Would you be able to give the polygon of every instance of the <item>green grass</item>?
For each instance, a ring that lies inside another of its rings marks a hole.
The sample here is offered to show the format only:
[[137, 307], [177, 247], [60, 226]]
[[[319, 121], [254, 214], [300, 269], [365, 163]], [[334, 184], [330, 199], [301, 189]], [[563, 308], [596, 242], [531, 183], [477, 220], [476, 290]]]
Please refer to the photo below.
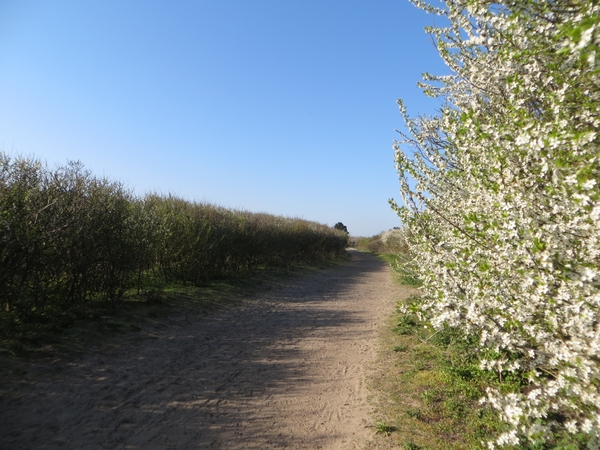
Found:
[[389, 435], [390, 434], [398, 430], [397, 429], [397, 428], [391, 425], [387, 424], [383, 422], [377, 422], [375, 426], [376, 433]]
[[409, 442], [405, 442], [402, 447], [403, 450], [420, 450], [424, 448], [420, 446], [411, 441], [407, 441]]
[[395, 432], [378, 438], [387, 441], [385, 445], [397, 448], [426, 449], [471, 449], [484, 448], [484, 441], [502, 432], [505, 426], [500, 420], [496, 412], [479, 402], [488, 386], [498, 387], [507, 392], [519, 390], [521, 386], [518, 379], [504, 379], [500, 381], [498, 375], [479, 370], [473, 342], [464, 339], [458, 331], [450, 329], [434, 332], [428, 329], [413, 316], [396, 312], [390, 318], [386, 329], [382, 336], [378, 359], [379, 375], [374, 378], [373, 387], [378, 398], [375, 415], [376, 423], [394, 428]]

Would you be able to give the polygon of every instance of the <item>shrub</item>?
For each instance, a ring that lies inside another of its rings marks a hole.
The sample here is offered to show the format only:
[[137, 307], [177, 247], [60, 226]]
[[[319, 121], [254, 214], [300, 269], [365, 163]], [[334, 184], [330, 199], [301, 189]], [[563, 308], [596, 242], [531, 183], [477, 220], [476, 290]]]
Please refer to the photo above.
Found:
[[120, 183], [94, 177], [79, 163], [71, 163], [53, 170], [35, 159], [20, 158], [12, 159], [0, 152], [0, 318], [3, 332], [21, 328], [27, 323], [53, 322], [70, 323], [70, 318], [86, 316], [93, 302], [116, 309], [130, 289], [151, 292], [157, 279], [163, 282], [199, 285], [218, 278], [243, 275], [264, 267], [287, 267], [296, 263], [309, 263], [335, 258], [344, 253], [348, 240], [347, 233], [313, 222], [264, 214], [229, 210], [208, 204], [192, 202], [172, 196], [147, 195], [143, 198], [135, 198]]
[[481, 368], [499, 373], [514, 373], [530, 383], [522, 392], [504, 394], [490, 388], [484, 401], [497, 408], [511, 429], [495, 440], [495, 445], [558, 442], [561, 436], [584, 436], [589, 449], [600, 446], [600, 276], [600, 217], [599, 98], [600, 5], [594, 1], [446, 0], [446, 8], [438, 9], [417, 0], [417, 5], [450, 21], [448, 28], [430, 28], [441, 55], [454, 74], [440, 77], [425, 74], [423, 86], [426, 94], [444, 99], [439, 116], [410, 118], [399, 102], [410, 133], [395, 145], [404, 208], [392, 203], [411, 232], [409, 244], [415, 270], [423, 282], [420, 312], [435, 327], [459, 327], [467, 335], [479, 339]]

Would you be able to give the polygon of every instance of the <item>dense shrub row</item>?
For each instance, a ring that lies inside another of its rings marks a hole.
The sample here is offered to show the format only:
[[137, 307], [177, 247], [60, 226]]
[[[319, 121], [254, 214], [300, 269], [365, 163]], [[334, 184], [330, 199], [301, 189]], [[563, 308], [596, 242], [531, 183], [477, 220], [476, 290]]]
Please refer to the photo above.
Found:
[[343, 253], [347, 243], [347, 235], [324, 225], [302, 220], [225, 209], [208, 204], [191, 202], [171, 196], [148, 195], [143, 198], [136, 197], [120, 183], [95, 177], [77, 162], [52, 170], [39, 161], [0, 154], [0, 317], [5, 326], [48, 318], [85, 316], [92, 301], [116, 307], [130, 289], [143, 290], [156, 281], [197, 285], [213, 279], [239, 275], [264, 267], [284, 267], [296, 262], [312, 262], [336, 257]]

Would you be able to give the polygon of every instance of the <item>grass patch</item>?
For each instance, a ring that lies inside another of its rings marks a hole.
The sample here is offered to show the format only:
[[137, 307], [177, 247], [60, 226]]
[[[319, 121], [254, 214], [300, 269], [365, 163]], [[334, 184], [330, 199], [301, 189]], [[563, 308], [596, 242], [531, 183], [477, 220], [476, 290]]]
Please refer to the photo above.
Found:
[[515, 392], [522, 388], [519, 379], [502, 379], [493, 373], [481, 371], [476, 360], [475, 345], [455, 330], [449, 329], [434, 332], [428, 329], [413, 316], [396, 312], [390, 317], [381, 339], [378, 357], [378, 372], [372, 384], [377, 396], [375, 418], [377, 423], [394, 428], [394, 433], [386, 433], [385, 442], [378, 443], [384, 448], [439, 449], [469, 449], [486, 448], [483, 442], [503, 432], [505, 426], [500, 420], [496, 412], [479, 402], [488, 386], [500, 387], [504, 392]]
[[397, 429], [397, 428], [391, 425], [387, 424], [383, 422], [377, 422], [375, 426], [376, 433], [380, 434], [384, 434], [388, 435], [398, 430]]

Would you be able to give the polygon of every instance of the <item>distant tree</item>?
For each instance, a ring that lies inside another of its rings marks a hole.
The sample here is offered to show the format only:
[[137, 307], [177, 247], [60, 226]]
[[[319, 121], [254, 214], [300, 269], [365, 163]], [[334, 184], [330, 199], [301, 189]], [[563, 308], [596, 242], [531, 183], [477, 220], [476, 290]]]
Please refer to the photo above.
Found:
[[334, 228], [345, 232], [345, 233], [349, 234], [349, 233], [346, 226], [341, 222], [339, 222], [334, 225]]

